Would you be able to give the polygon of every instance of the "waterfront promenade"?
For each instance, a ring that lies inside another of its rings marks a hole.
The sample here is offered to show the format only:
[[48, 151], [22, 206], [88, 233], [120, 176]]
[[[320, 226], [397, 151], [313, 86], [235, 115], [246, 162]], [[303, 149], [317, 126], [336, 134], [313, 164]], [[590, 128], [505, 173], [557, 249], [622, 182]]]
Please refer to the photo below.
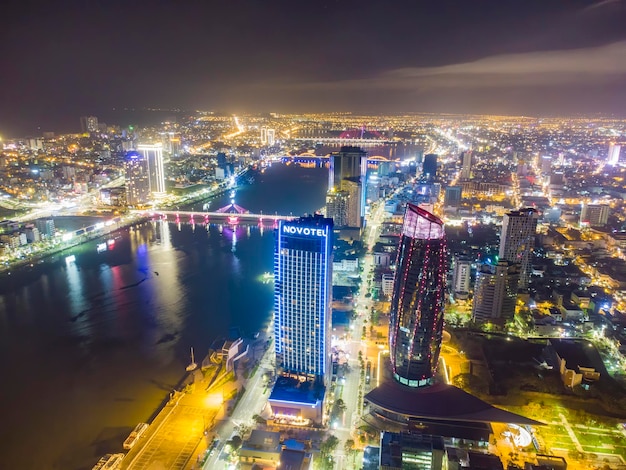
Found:
[[[185, 384], [182, 391], [171, 392], [169, 399], [152, 422], [147, 432], [140, 438], [138, 443], [123, 459], [121, 469], [137, 470], [154, 469], [188, 470], [202, 468], [214, 468], [222, 454], [226, 440], [230, 437], [234, 429], [234, 423], [249, 422], [254, 414], [260, 413], [266, 397], [261, 383], [263, 372], [269, 366], [273, 356], [271, 348], [265, 348], [265, 338], [256, 340], [251, 347], [252, 357], [261, 356], [258, 367], [255, 366], [256, 361], [251, 361], [245, 365], [238, 367], [237, 379], [231, 379], [232, 375], [222, 371], [214, 378], [212, 373], [206, 376], [198, 369], [188, 374], [183, 382]], [[213, 455], [208, 455], [207, 450], [214, 437], [220, 441]], [[231, 406], [228, 399], [237, 395], [242, 388], [247, 388], [239, 400], [233, 400]], [[245, 370], [256, 372], [245, 380]], [[228, 417], [228, 406], [232, 408]]]

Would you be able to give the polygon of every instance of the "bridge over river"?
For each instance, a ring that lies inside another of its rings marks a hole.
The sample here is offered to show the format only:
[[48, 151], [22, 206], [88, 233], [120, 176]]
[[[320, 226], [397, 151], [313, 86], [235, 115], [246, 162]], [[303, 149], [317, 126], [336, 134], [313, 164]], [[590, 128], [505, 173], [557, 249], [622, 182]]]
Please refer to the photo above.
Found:
[[162, 210], [138, 211], [142, 215], [163, 220], [170, 220], [176, 222], [203, 223], [225, 222], [235, 225], [241, 222], [246, 223], [256, 222], [260, 224], [271, 223], [275, 224], [280, 220], [291, 220], [297, 217], [293, 215], [288, 215], [253, 213], [233, 202], [227, 206], [221, 208], [215, 211], [182, 211]]

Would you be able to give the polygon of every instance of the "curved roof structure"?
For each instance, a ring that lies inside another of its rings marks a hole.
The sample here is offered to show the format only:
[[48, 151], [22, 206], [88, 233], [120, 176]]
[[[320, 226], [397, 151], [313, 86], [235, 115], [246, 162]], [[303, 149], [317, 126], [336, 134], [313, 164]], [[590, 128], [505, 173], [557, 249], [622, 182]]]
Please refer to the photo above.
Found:
[[523, 425], [542, 425], [543, 423], [497, 408], [466, 392], [454, 386], [438, 383], [431, 386], [419, 388], [411, 388], [400, 384], [392, 380], [387, 380], [365, 395], [364, 399], [384, 410], [411, 418], [419, 418], [442, 421], [459, 421], [489, 423], [513, 423]]

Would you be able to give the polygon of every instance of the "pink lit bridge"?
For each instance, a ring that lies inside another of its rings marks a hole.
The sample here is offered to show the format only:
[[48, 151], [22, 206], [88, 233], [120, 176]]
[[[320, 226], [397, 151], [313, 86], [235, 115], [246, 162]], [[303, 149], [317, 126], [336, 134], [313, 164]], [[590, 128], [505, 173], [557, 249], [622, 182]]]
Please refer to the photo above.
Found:
[[292, 220], [297, 217], [289, 214], [289, 216], [274, 214], [260, 214], [252, 213], [246, 209], [236, 204], [232, 203], [213, 212], [203, 211], [172, 211], [164, 210], [142, 211], [143, 214], [154, 219], [167, 220], [175, 222], [202, 223], [227, 223], [233, 225], [244, 223], [272, 224], [276, 225], [279, 220]]

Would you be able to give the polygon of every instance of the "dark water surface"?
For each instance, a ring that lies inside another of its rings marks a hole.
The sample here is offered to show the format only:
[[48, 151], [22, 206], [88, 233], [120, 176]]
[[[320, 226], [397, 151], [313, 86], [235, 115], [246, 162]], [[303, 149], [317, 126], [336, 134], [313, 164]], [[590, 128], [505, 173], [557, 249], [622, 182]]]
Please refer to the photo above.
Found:
[[[266, 325], [272, 308], [272, 287], [259, 281], [259, 276], [272, 269], [273, 231], [256, 227], [227, 227], [151, 222], [120, 231], [106, 251], [97, 253], [97, 242], [84, 244], [70, 252], [77, 260], [66, 264], [65, 255], [29, 270], [15, 271], [0, 278], [0, 469], [89, 469], [104, 452], [121, 451], [121, 443], [136, 423], [147, 420], [182, 376], [189, 359], [189, 346], [194, 346], [198, 356], [203, 356], [214, 338], [226, 335], [229, 327], [238, 327], [250, 334]], [[258, 176], [254, 184], [237, 191], [236, 203], [254, 212], [292, 214], [312, 212], [323, 205], [327, 175], [324, 170], [277, 166]], [[229, 203], [229, 194], [211, 203], [211, 210]]]

